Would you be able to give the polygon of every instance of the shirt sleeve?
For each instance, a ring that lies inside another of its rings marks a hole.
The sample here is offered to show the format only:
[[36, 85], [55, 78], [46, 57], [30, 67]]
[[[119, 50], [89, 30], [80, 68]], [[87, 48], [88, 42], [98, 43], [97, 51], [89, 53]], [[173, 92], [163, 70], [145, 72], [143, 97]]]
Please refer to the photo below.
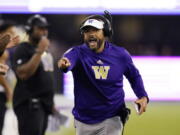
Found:
[[147, 97], [148, 101], [149, 100], [147, 92], [145, 90], [142, 78], [138, 70], [135, 66], [130, 55], [127, 51], [125, 51], [126, 55], [126, 68], [124, 74], [125, 76], [128, 80], [129, 81], [132, 88], [135, 94], [138, 98], [145, 97], [143, 96]]
[[18, 48], [17, 47], [13, 53], [13, 60], [12, 65], [14, 70], [16, 71], [16, 68], [21, 65], [27, 62], [31, 57], [29, 54], [30, 49], [28, 52], [28, 48], [26, 48], [23, 46], [19, 45]]
[[77, 48], [71, 48], [65, 52], [63, 56], [64, 57], [68, 58], [71, 64], [70, 67], [66, 68], [68, 69], [63, 70], [63, 72], [67, 72], [74, 69], [77, 64], [78, 58], [78, 53]]

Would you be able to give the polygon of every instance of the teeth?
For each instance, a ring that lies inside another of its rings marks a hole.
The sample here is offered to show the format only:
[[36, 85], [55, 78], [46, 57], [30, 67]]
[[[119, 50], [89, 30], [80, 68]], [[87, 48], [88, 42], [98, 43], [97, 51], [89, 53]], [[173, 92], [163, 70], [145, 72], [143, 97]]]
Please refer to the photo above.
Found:
[[97, 39], [90, 39], [89, 41], [91, 42], [92, 41], [97, 41]]
[[97, 41], [94, 40], [90, 40], [89, 43], [93, 43]]

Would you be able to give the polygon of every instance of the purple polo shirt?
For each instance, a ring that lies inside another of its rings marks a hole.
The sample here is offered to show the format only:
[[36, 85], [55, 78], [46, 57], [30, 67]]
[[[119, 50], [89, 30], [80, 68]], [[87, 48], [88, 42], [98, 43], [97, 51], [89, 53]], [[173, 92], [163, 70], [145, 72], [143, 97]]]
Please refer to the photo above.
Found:
[[75, 105], [72, 112], [75, 118], [76, 119], [82, 122], [89, 124], [97, 123], [102, 121], [106, 119], [117, 115], [119, 110], [124, 103], [123, 75], [128, 79], [135, 94], [139, 98], [144, 96], [148, 96], [144, 88], [142, 78], [134, 64], [129, 53], [123, 48], [112, 44], [112, 43], [106, 41], [105, 45], [105, 49], [100, 53], [96, 53], [89, 49], [89, 47], [85, 44], [80, 45], [72, 48], [65, 52], [64, 57], [66, 57], [71, 61], [71, 65], [64, 73], [71, 70], [73, 74], [74, 80], [74, 87]]

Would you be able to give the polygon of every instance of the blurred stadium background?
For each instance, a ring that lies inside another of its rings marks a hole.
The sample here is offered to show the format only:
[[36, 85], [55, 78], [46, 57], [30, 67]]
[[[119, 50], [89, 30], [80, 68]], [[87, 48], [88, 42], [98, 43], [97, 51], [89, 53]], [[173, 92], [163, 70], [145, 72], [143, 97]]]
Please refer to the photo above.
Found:
[[[114, 34], [112, 41], [116, 44], [124, 47], [134, 56], [133, 59], [138, 66], [142, 66], [140, 70], [145, 81], [145, 86], [150, 96], [150, 102], [146, 113], [141, 116], [138, 116], [135, 111], [133, 104], [134, 99], [133, 94], [128, 92], [130, 88], [125, 86], [127, 105], [133, 111], [125, 128], [124, 135], [180, 135], [180, 86], [179, 82], [180, 70], [180, 0], [158, 0], [154, 1], [148, 0], [90, 0], [92, 1], [84, 0], [52, 0], [54, 1], [48, 0], [0, 0], [0, 23], [3, 21], [10, 20], [15, 21], [18, 25], [21, 32], [21, 39], [24, 40], [25, 36], [23, 32], [23, 28], [26, 23], [26, 20], [33, 14], [41, 14], [46, 17], [50, 25], [49, 30], [49, 34], [52, 44], [49, 51], [53, 52], [55, 60], [55, 75], [56, 95], [55, 99], [56, 105], [61, 112], [68, 115], [70, 118], [70, 123], [68, 127], [61, 126], [59, 131], [53, 132], [47, 131], [47, 135], [75, 135], [75, 131], [73, 123], [73, 118], [71, 114], [71, 110], [73, 106], [73, 93], [71, 76], [64, 75], [57, 69], [56, 65], [57, 61], [67, 49], [82, 42], [79, 30], [79, 26], [86, 16], [93, 14], [102, 14], [105, 9], [112, 13]], [[6, 121], [4, 129], [4, 135], [17, 135], [16, 128], [16, 123], [12, 123], [15, 121], [11, 112]], [[152, 57], [151, 61], [148, 60]]]

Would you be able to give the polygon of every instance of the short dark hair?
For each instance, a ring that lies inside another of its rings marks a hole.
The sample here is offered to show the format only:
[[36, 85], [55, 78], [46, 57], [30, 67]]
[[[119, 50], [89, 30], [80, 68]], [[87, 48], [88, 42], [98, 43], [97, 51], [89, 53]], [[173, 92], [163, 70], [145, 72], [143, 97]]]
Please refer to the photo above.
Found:
[[27, 21], [26, 27], [25, 27], [28, 34], [31, 34], [33, 30], [34, 26], [40, 27], [43, 28], [48, 28], [49, 25], [47, 19], [43, 16], [39, 14], [34, 14], [36, 15], [31, 16]]

